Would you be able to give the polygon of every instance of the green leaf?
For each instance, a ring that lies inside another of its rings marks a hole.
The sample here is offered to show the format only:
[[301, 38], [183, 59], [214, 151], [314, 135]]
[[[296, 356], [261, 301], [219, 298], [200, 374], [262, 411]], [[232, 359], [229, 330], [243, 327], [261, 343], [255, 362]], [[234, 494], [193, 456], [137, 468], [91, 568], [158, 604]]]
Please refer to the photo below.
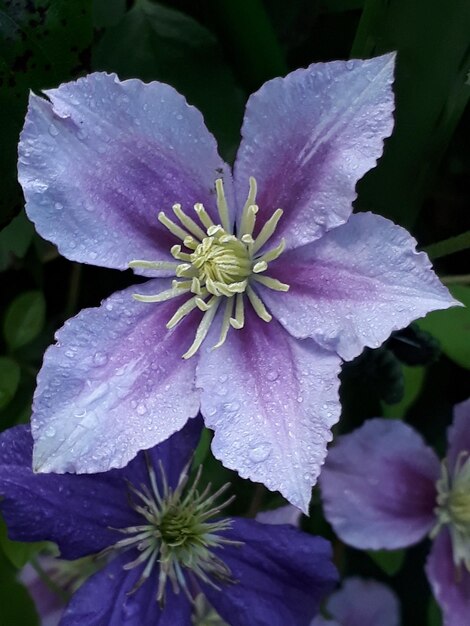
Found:
[[37, 554], [52, 545], [48, 542], [31, 542], [27, 543], [9, 540], [6, 525], [2, 518], [0, 518], [0, 546], [4, 553], [15, 568], [20, 569], [27, 563]]
[[394, 88], [396, 96], [395, 128], [392, 137], [386, 141], [384, 154], [377, 166], [358, 183], [359, 196], [357, 205], [360, 209], [378, 212], [408, 227], [413, 225], [438, 165], [469, 99], [470, 87], [465, 84], [470, 63], [470, 52], [468, 34], [470, 30], [470, 3], [466, 0], [455, 0], [450, 3], [425, 0], [366, 0], [362, 16], [351, 53], [352, 57], [367, 58], [395, 49], [398, 53]]
[[213, 34], [191, 18], [179, 12], [145, 0], [137, 0], [134, 6], [115, 27], [108, 29], [96, 46], [93, 53], [93, 68], [99, 70], [116, 71], [121, 78], [138, 77], [146, 81], [157, 80], [171, 84], [201, 110], [208, 126], [217, 137], [226, 159], [234, 155], [239, 139], [239, 130], [243, 112], [243, 96], [236, 84], [231, 70], [224, 62], [222, 52]]
[[39, 623], [34, 607], [33, 602], [26, 589], [22, 584], [17, 581], [18, 573], [0, 549], [0, 605], [1, 609], [0, 622], [3, 626], [34, 626]]
[[25, 345], [31, 341], [39, 334], [43, 327], [45, 322], [45, 300], [41, 291], [30, 291], [22, 294], [13, 301], [8, 308], [5, 317], [3, 327], [4, 335], [10, 350], [15, 350]]
[[16, 392], [20, 379], [20, 368], [16, 362], [7, 357], [0, 357], [0, 409], [2, 409], [10, 403]]
[[449, 290], [455, 298], [464, 304], [464, 307], [455, 307], [441, 311], [435, 311], [430, 313], [423, 319], [418, 321], [419, 326], [434, 336], [440, 342], [442, 350], [448, 357], [464, 368], [470, 369], [470, 286], [449, 286]]
[[27, 218], [23, 210], [0, 232], [0, 271], [7, 269], [11, 262], [13, 257], [22, 258], [25, 254], [31, 243], [34, 235], [34, 228], [32, 224]]
[[402, 369], [404, 385], [404, 391], [403, 396], [399, 402], [393, 405], [382, 403], [383, 413], [384, 417], [401, 419], [405, 417], [408, 410], [418, 397], [423, 385], [425, 374], [425, 367], [413, 367], [402, 365]]
[[428, 621], [427, 619], [428, 626], [442, 626], [442, 614], [439, 606], [433, 597], [428, 604]]
[[371, 558], [387, 575], [392, 576], [396, 574], [401, 568], [403, 564], [406, 552], [405, 550], [395, 550], [391, 551], [383, 550], [378, 551], [367, 551], [367, 553]]
[[18, 137], [24, 121], [29, 90], [37, 91], [57, 85], [87, 68], [85, 51], [89, 48], [92, 37], [91, 0], [14, 0], [0, 0], [0, 111], [0, 135], [2, 139], [0, 154], [0, 168], [2, 172], [2, 193], [0, 197], [0, 224], [6, 223], [24, 202], [16, 179], [17, 149]]

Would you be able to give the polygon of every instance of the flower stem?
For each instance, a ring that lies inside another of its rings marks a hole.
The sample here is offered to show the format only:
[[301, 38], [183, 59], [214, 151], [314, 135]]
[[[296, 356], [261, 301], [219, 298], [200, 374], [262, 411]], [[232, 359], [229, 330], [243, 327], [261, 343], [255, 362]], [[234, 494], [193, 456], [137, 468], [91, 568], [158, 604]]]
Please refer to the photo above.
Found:
[[470, 248], [470, 230], [464, 233], [436, 243], [427, 246], [424, 250], [432, 260], [434, 260], [458, 252], [463, 251]]
[[462, 284], [460, 285], [470, 284], [470, 274], [462, 274], [460, 275], [439, 276], [442, 282], [447, 285], [451, 285]]

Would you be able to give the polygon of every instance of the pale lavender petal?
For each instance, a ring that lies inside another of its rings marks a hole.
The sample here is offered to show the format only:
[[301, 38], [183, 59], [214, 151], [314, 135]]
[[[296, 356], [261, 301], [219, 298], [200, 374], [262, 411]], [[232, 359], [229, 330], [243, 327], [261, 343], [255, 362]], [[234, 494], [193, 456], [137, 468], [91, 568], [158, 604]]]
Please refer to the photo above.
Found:
[[255, 176], [258, 186], [259, 224], [263, 223], [279, 207], [285, 211], [271, 244], [284, 237], [288, 247], [296, 247], [317, 239], [327, 230], [345, 222], [352, 211], [352, 203], [356, 197], [355, 184], [368, 170], [374, 167], [383, 150], [383, 140], [392, 133], [394, 101], [392, 87], [395, 54], [388, 54], [369, 60], [356, 60], [314, 64], [307, 68], [294, 71], [285, 78], [277, 78], [268, 82], [249, 99], [242, 129], [242, 140], [235, 166], [235, 177], [239, 208], [243, 207], [247, 194], [249, 176]]
[[213, 607], [232, 626], [308, 626], [321, 601], [334, 587], [337, 581], [337, 573], [332, 561], [331, 545], [321, 537], [314, 537], [288, 525], [268, 526], [248, 519], [233, 519], [233, 528], [225, 533], [229, 539], [242, 542], [242, 546], [225, 546], [223, 550], [218, 551], [218, 555], [230, 568], [235, 584], [225, 585], [220, 592], [205, 585], [204, 591]]
[[19, 541], [53, 541], [58, 544], [63, 558], [72, 559], [98, 552], [119, 540], [120, 536], [111, 528], [133, 526], [140, 517], [129, 507], [127, 487], [124, 479], [126, 472], [116, 470], [98, 475], [86, 476], [47, 474], [35, 474], [32, 470], [32, 438], [27, 426], [18, 426], [2, 433], [0, 440], [0, 509], [7, 525], [9, 538]]
[[447, 458], [450, 470], [454, 468], [460, 454], [465, 452], [470, 456], [470, 399], [454, 406], [454, 417], [452, 425], [449, 429], [448, 434], [448, 449]]
[[272, 510], [260, 512], [256, 515], [256, 519], [261, 522], [267, 524], [279, 525], [280, 524], [288, 524], [299, 527], [302, 513], [298, 508], [292, 505], [287, 505]]
[[[201, 410], [207, 426], [215, 430], [212, 446], [213, 453], [226, 466], [237, 471], [242, 477], [264, 483], [270, 490], [279, 490], [286, 499], [307, 513], [312, 487], [315, 483], [326, 454], [326, 444], [331, 438], [330, 428], [339, 419], [338, 376], [340, 365], [338, 357], [319, 348], [311, 340], [299, 341], [293, 338], [274, 320], [269, 323], [262, 321], [251, 308], [246, 308], [246, 326], [241, 330], [231, 330], [224, 345], [214, 350], [210, 348], [203, 349], [197, 371], [197, 386], [202, 388]], [[216, 343], [219, 329], [215, 328], [205, 345], [211, 346]]]
[[182, 593], [176, 596], [168, 585], [166, 603], [164, 609], [160, 609], [156, 599], [157, 573], [149, 578], [135, 593], [130, 593], [142, 574], [143, 565], [127, 571], [122, 567], [129, 562], [131, 553], [126, 553], [112, 561], [107, 567], [90, 578], [74, 595], [64, 613], [59, 626], [190, 626], [191, 622], [190, 618], [191, 608], [188, 600]]
[[435, 597], [442, 610], [444, 619], [444, 626], [468, 626], [470, 613], [470, 573], [463, 565], [458, 569], [454, 566], [451, 539], [448, 529], [444, 528], [438, 535], [434, 542], [426, 564], [426, 572]]
[[421, 540], [433, 526], [436, 495], [435, 484], [440, 475], [440, 463], [433, 450], [426, 446], [421, 436], [409, 426], [400, 421], [379, 418], [366, 421], [363, 426], [352, 433], [338, 438], [330, 450], [320, 479], [325, 515], [339, 537], [346, 543], [359, 549], [394, 549], [409, 546]]
[[26, 211], [43, 237], [58, 245], [60, 252], [72, 260], [122, 269], [133, 259], [162, 260], [169, 257], [169, 246], [176, 242], [156, 219], [159, 211], [171, 212], [173, 203], [181, 203], [184, 209], [192, 210], [194, 203], [201, 202], [214, 214], [215, 207], [214, 184], [216, 178], [226, 178], [226, 192], [231, 199], [231, 174], [218, 155], [215, 140], [206, 128], [201, 114], [170, 86], [156, 82], [147, 84], [135, 79], [120, 82], [114, 74], [96, 73], [45, 92], [51, 102], [32, 94], [19, 148], [19, 177], [26, 199]]
[[400, 608], [396, 594], [387, 586], [372, 580], [366, 580], [358, 578], [350, 578], [345, 580], [341, 589], [331, 595], [327, 602], [326, 607], [328, 613], [343, 626], [400, 626]]
[[170, 281], [159, 279], [111, 295], [99, 308], [86, 309], [65, 324], [56, 334], [57, 344], [47, 350], [39, 376], [33, 407], [32, 430], [35, 441], [34, 464], [37, 471], [99, 472], [126, 465], [140, 450], [152, 447], [182, 428], [186, 421], [197, 414], [199, 406], [199, 392], [193, 387], [197, 358], [185, 360], [180, 357], [190, 345], [199, 313], [194, 321], [191, 315], [169, 332], [164, 326], [181, 303], [181, 298], [158, 304], [135, 302], [132, 293], [155, 293], [169, 287]]
[[[37, 571], [29, 562], [20, 572], [19, 580], [27, 589], [34, 602], [35, 607], [40, 619], [41, 626], [58, 626], [65, 606], [64, 599], [58, 593], [54, 592], [48, 584], [39, 575]], [[55, 559], [51, 557], [44, 557], [40, 559], [40, 568], [49, 575], [49, 568], [53, 568]]]
[[360, 354], [365, 346], [376, 348], [395, 330], [401, 328], [430, 311], [459, 305], [436, 276], [425, 252], [416, 253], [416, 242], [405, 229], [380, 216], [369, 213], [352, 215], [346, 224], [329, 232], [319, 241], [285, 253], [269, 267], [269, 274], [290, 285], [288, 293], [278, 293], [260, 285], [259, 291], [272, 314], [297, 338], [311, 337], [324, 348], [334, 350], [344, 359], [349, 360]]

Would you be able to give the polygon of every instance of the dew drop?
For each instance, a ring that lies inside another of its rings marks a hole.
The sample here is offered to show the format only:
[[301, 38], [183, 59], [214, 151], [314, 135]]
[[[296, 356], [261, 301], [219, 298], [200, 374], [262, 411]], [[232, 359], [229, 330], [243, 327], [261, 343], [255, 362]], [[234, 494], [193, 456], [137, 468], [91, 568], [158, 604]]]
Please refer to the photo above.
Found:
[[96, 352], [93, 358], [93, 363], [97, 366], [101, 366], [105, 365], [108, 361], [108, 356], [105, 354], [100, 352]]
[[54, 137], [58, 135], [59, 133], [59, 131], [57, 127], [52, 124], [49, 127], [49, 131], [50, 135]]
[[49, 426], [45, 429], [44, 433], [47, 438], [51, 438], [55, 436], [56, 432], [56, 430], [53, 426]]
[[266, 442], [254, 446], [249, 452], [249, 457], [254, 463], [258, 463], [262, 462], [268, 458], [271, 453], [272, 447], [270, 443]]
[[278, 379], [279, 375], [279, 372], [276, 370], [268, 370], [266, 377], [268, 380], [272, 382]]
[[144, 415], [147, 411], [147, 409], [145, 405], [143, 404], [139, 404], [136, 409], [136, 412], [140, 415]]

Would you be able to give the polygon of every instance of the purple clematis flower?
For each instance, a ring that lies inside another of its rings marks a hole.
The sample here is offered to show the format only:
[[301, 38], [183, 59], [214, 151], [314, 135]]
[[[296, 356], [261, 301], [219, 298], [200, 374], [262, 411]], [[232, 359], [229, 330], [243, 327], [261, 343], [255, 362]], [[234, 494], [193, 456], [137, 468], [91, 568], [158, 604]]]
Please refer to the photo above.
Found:
[[398, 600], [395, 593], [388, 586], [373, 580], [365, 580], [360, 578], [352, 577], [344, 580], [342, 588], [331, 595], [326, 604], [326, 612], [331, 619], [318, 616], [312, 621], [310, 626], [400, 626], [400, 609]]
[[362, 427], [350, 434], [339, 438], [336, 445], [331, 449], [320, 481], [326, 516], [340, 538], [346, 543], [360, 549], [396, 549], [413, 545], [429, 534], [434, 541], [426, 566], [426, 572], [436, 598], [442, 609], [446, 626], [468, 626], [470, 613], [470, 400], [455, 406], [453, 426], [449, 429], [447, 456], [441, 466], [435, 452], [426, 446], [420, 435], [401, 421], [378, 419], [368, 420]]
[[98, 308], [84, 310], [56, 333], [57, 343], [46, 352], [35, 395], [32, 425], [35, 471], [92, 473], [125, 466], [136, 454], [165, 440], [201, 410], [207, 426], [215, 431], [212, 447], [215, 456], [240, 475], [265, 484], [306, 512], [335, 421], [339, 420], [338, 375], [342, 359], [354, 359], [366, 346], [377, 347], [394, 331], [427, 312], [456, 304], [432, 271], [427, 255], [415, 251], [416, 242], [405, 230], [374, 214], [351, 215], [356, 183], [376, 162], [393, 127], [393, 53], [373, 59], [317, 64], [270, 81], [249, 99], [233, 174], [217, 153], [215, 140], [204, 125], [201, 114], [169, 85], [131, 80], [120, 82], [115, 75], [97, 73], [45, 92], [48, 100], [32, 94], [19, 148], [19, 178], [25, 193], [27, 213], [41, 235], [54, 243], [68, 259], [124, 270], [129, 267], [152, 280], [112, 295]]
[[216, 501], [218, 497], [198, 488], [199, 469], [193, 483], [188, 478], [188, 466], [200, 433], [201, 422], [196, 418], [165, 442], [147, 452], [142, 452], [125, 468], [94, 475], [34, 474], [31, 468], [32, 440], [28, 427], [16, 427], [0, 435], [0, 508], [12, 539], [23, 541], [49, 540], [57, 543], [64, 559], [74, 559], [97, 553], [101, 556], [103, 568], [88, 579], [73, 596], [60, 621], [60, 626], [190, 626], [195, 599], [203, 594], [221, 617], [233, 626], [284, 626], [288, 624], [308, 625], [321, 600], [335, 585], [338, 576], [331, 560], [331, 547], [326, 540], [308, 535], [293, 527], [264, 525], [254, 520], [222, 517]]

